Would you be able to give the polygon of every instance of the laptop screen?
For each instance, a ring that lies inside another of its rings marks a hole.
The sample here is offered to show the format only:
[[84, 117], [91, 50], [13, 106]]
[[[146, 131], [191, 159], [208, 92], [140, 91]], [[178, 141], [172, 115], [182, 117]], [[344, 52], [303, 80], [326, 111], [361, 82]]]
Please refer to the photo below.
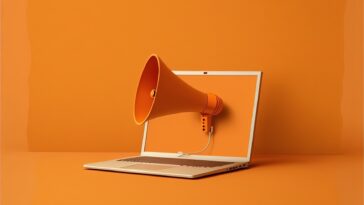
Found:
[[[210, 72], [214, 75], [209, 74], [205, 75], [201, 72], [197, 75], [188, 75], [180, 71], [179, 76], [182, 80], [198, 90], [208, 93], [214, 93], [223, 99], [224, 105], [223, 111], [217, 116], [213, 117], [214, 132], [209, 147], [203, 152], [197, 155], [223, 156], [242, 157], [248, 157], [253, 136], [255, 107], [255, 101], [258, 96], [259, 83], [258, 72], [251, 74], [247, 72], [234, 73], [224, 72], [220, 75], [215, 72]], [[191, 153], [196, 152], [204, 148], [208, 141], [208, 135], [204, 134], [201, 129], [200, 113], [186, 112], [160, 117], [149, 121], [145, 147], [144, 151], [151, 152], [157, 152], [178, 153], [176, 152]]]

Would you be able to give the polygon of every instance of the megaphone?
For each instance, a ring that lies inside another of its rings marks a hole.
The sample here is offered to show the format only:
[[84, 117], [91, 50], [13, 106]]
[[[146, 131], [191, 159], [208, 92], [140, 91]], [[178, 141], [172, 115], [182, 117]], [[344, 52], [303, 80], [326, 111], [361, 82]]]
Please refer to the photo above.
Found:
[[146, 64], [140, 78], [135, 100], [134, 117], [136, 124], [140, 125], [147, 121], [161, 116], [185, 112], [199, 112], [201, 115], [201, 127], [203, 132], [206, 133], [210, 132], [211, 128], [211, 120], [212, 116], [217, 115], [223, 110], [223, 100], [215, 94], [202, 92], [190, 86], [173, 73], [157, 55], [151, 55]]

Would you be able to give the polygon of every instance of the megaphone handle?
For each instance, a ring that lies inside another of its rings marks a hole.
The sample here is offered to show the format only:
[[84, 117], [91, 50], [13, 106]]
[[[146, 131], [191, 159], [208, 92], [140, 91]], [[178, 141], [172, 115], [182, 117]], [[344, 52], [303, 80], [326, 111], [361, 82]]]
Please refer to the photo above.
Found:
[[211, 131], [211, 127], [212, 115], [205, 114], [201, 114], [201, 121], [202, 131], [206, 134], [207, 134]]

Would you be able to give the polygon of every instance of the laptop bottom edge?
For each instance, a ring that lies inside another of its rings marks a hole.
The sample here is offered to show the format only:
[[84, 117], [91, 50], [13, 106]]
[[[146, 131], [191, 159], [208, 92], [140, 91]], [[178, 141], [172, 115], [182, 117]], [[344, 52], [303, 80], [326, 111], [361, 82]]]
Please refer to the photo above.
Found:
[[[232, 162], [225, 165], [213, 167], [199, 167], [183, 166], [170, 164], [150, 163], [130, 162], [121, 160], [129, 159], [134, 157], [127, 157], [127, 158], [111, 160], [86, 164], [82, 166], [87, 169], [94, 170], [106, 171], [126, 173], [135, 174], [139, 174], [170, 177], [183, 178], [194, 179], [204, 177], [221, 173], [228, 172], [240, 169], [247, 168], [249, 164], [248, 162]], [[136, 157], [141, 157], [139, 156], [133, 156]]]

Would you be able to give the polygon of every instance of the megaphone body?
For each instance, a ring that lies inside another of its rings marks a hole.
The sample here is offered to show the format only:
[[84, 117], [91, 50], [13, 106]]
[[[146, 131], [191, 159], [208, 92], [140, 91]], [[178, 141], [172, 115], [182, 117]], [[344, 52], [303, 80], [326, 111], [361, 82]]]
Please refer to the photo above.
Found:
[[202, 131], [206, 133], [210, 131], [211, 123], [211, 116], [219, 114], [223, 108], [223, 101], [217, 95], [210, 93], [205, 93], [198, 90], [189, 85], [182, 80], [171, 71], [157, 55], [152, 55], [147, 62], [140, 78], [135, 100], [134, 118], [136, 123], [140, 125], [146, 121], [152, 119], [162, 116], [184, 112], [197, 112], [201, 114]]

